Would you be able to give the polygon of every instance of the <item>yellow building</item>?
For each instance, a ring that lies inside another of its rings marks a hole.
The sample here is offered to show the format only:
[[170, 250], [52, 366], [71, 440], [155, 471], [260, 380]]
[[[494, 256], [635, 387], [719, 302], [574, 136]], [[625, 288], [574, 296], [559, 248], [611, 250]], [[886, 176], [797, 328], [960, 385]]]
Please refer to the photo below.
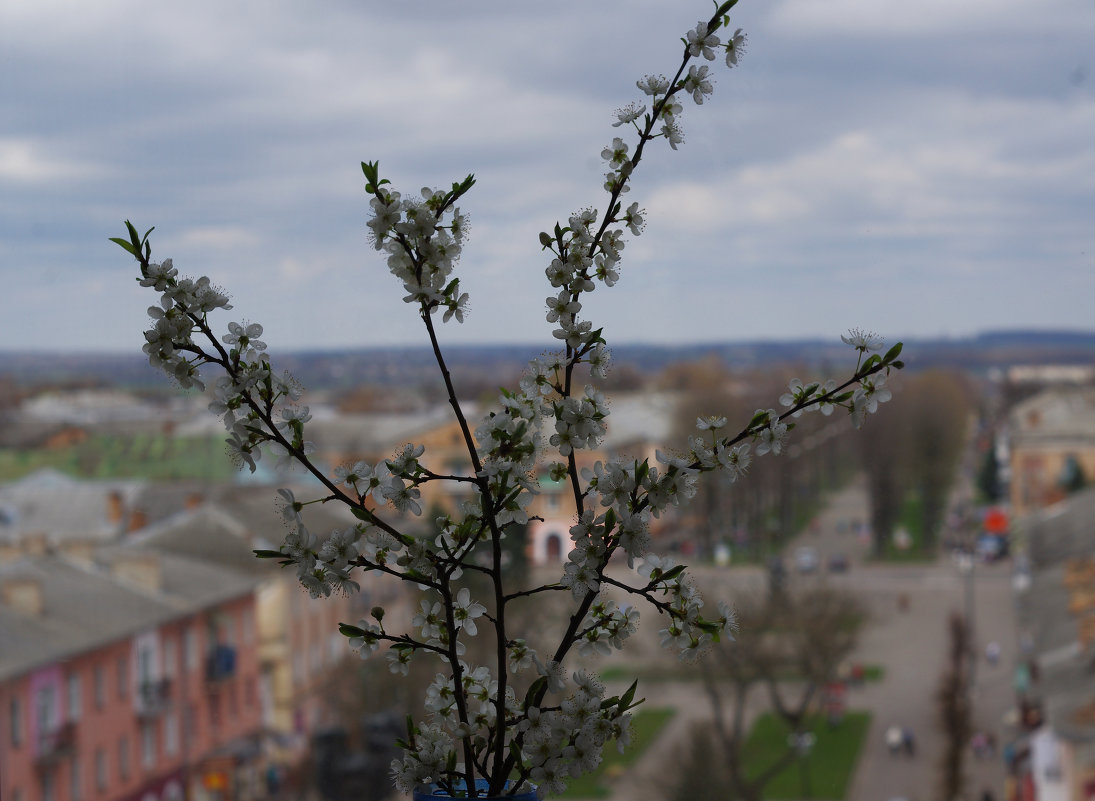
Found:
[[1070, 482], [1080, 475], [1089, 483], [1095, 479], [1095, 388], [1055, 388], [1039, 394], [1016, 405], [1009, 417], [1011, 500], [1014, 514], [1023, 515], [1062, 500], [1067, 495]]

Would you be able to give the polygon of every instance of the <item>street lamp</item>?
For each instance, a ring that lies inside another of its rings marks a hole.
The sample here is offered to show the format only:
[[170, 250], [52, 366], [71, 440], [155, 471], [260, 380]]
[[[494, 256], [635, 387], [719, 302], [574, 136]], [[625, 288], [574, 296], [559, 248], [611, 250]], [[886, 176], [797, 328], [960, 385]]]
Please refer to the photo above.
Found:
[[803, 797], [807, 801], [812, 798], [812, 791], [809, 770], [808, 758], [812, 749], [816, 742], [816, 736], [811, 732], [801, 732], [788, 735], [788, 744], [796, 753], [798, 757], [800, 777]]
[[965, 596], [965, 614], [967, 633], [967, 638], [969, 646], [968, 686], [971, 694], [975, 688], [976, 676], [977, 655], [975, 633], [975, 591], [974, 578], [975, 560], [974, 555], [968, 552], [962, 551], [956, 554], [957, 567], [964, 580]]

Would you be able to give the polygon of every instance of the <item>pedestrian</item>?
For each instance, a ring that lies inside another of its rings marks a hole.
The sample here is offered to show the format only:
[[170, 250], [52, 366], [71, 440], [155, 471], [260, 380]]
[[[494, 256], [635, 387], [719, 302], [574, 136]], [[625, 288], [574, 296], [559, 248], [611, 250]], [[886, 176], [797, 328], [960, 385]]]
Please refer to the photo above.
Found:
[[903, 734], [903, 730], [899, 727], [895, 725], [891, 725], [886, 731], [885, 736], [885, 741], [891, 756], [896, 756], [902, 748], [904, 740]]
[[987, 740], [986, 736], [982, 731], [978, 730], [972, 735], [970, 743], [971, 748], [976, 759], [980, 761], [987, 755]]
[[902, 729], [902, 746], [906, 755], [910, 757], [915, 757], [916, 747], [915, 737], [910, 729]]
[[1001, 653], [1001, 647], [997, 641], [993, 640], [988, 643], [986, 647], [986, 658], [990, 666], [994, 666], [998, 663]]

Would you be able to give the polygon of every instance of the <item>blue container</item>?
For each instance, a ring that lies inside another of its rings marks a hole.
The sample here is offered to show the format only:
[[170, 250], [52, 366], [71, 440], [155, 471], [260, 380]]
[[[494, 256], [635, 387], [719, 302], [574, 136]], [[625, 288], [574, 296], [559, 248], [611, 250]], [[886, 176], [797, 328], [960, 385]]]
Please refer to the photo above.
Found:
[[[441, 799], [447, 799], [465, 796], [450, 796], [435, 785], [422, 785], [414, 788], [413, 795], [413, 801], [437, 801]], [[526, 789], [515, 795], [493, 796], [488, 797], [480, 795], [473, 801], [539, 801], [536, 789], [531, 785], [525, 784]], [[488, 788], [489, 782], [485, 779], [476, 779], [476, 788], [482, 792]], [[507, 782], [507, 790], [511, 784]], [[463, 788], [463, 783], [459, 786]]]

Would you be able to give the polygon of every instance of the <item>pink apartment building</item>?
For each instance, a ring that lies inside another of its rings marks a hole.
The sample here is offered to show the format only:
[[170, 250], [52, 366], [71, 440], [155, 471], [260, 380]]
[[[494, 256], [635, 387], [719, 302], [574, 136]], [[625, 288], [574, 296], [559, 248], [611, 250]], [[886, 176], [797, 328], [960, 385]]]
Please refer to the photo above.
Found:
[[222, 801], [263, 797], [261, 755], [257, 737], [262, 721], [254, 583], [251, 576], [194, 559], [130, 546], [98, 548], [93, 560], [79, 561], [45, 553], [0, 563], [0, 800], [9, 801]]

